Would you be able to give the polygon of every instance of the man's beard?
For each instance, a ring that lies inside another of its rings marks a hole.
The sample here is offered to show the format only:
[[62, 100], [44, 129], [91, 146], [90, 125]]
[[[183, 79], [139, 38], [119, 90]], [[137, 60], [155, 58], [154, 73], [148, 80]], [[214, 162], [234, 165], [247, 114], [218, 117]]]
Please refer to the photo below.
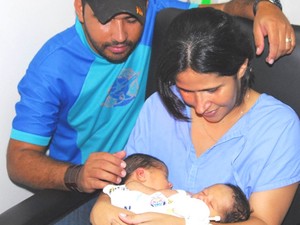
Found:
[[[107, 43], [105, 43], [100, 46], [94, 46], [98, 54], [105, 58], [109, 61], [113, 63], [121, 63], [125, 61], [129, 56], [131, 54], [135, 47], [135, 45], [134, 43], [130, 41], [126, 41], [121, 43], [114, 41], [113, 42]], [[125, 45], [129, 48], [128, 49], [126, 52], [118, 54], [119, 53], [112, 53], [112, 56], [107, 56], [109, 55], [105, 54], [105, 49], [111, 46], [118, 45], [120, 44]], [[116, 57], [113, 57], [114, 56]]]
[[[129, 56], [135, 48], [136, 44], [131, 41], [125, 40], [127, 41], [121, 42], [114, 41], [110, 42], [107, 42], [100, 45], [95, 42], [90, 36], [87, 31], [87, 33], [88, 37], [91, 44], [96, 52], [97, 53], [109, 61], [113, 63], [121, 63], [125, 61]], [[125, 52], [119, 54], [117, 53], [111, 53], [111, 55], [106, 54], [105, 51], [108, 47], [116, 45], [126, 45], [128, 48], [129, 49]]]

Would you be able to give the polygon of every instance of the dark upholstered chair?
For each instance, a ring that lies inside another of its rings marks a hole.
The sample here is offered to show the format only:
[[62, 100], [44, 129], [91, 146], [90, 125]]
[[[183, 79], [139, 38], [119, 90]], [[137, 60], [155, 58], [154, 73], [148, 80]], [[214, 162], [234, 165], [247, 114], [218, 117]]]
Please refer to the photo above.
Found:
[[[4, 212], [0, 216], [0, 224], [7, 225], [43, 225], [52, 224], [57, 221], [65, 215], [78, 207], [85, 202], [97, 195], [97, 193], [93, 194], [83, 194], [68, 192], [53, 190], [44, 190], [36, 193], [27, 199]], [[300, 117], [300, 26], [294, 26], [297, 38], [297, 46], [292, 55], [283, 57], [272, 66], [268, 66], [264, 60], [268, 50], [266, 49], [263, 55], [255, 59], [253, 63], [254, 71], [256, 76], [255, 79], [254, 89], [260, 92], [265, 92], [271, 94], [294, 108]], [[155, 77], [154, 79], [155, 68], [157, 61], [157, 56], [161, 48], [161, 41], [169, 23], [181, 11], [174, 9], [168, 9], [161, 12], [157, 17], [154, 39], [153, 40], [153, 49], [148, 84], [147, 97], [156, 90]], [[296, 195], [288, 213], [282, 225], [300, 225], [300, 188], [298, 188]], [[240, 22], [242, 27], [252, 36], [252, 22], [241, 18]]]

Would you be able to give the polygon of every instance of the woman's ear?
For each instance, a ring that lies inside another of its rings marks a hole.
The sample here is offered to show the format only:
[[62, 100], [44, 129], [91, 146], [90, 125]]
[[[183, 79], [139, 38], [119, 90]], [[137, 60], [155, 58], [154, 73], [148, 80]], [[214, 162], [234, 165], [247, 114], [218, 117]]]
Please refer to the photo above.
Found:
[[244, 76], [246, 71], [248, 67], [248, 64], [249, 60], [247, 59], [246, 58], [244, 62], [239, 69], [237, 74], [237, 78], [240, 79]]
[[82, 23], [84, 22], [83, 11], [84, 8], [82, 4], [82, 0], [75, 0], [74, 2], [74, 6], [76, 14], [80, 22]]

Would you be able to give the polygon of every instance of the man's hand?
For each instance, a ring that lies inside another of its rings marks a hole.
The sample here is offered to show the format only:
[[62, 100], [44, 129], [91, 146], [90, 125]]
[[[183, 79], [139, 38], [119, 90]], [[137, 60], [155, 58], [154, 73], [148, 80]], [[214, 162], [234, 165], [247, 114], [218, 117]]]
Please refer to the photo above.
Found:
[[101, 189], [108, 184], [111, 183], [120, 184], [121, 180], [126, 174], [125, 168], [127, 164], [123, 160], [126, 154], [124, 150], [114, 154], [103, 152], [97, 152], [91, 154], [81, 170], [79, 175], [78, 184], [79, 189], [84, 192], [90, 193], [98, 189]]
[[[7, 168], [9, 176], [14, 182], [36, 189], [55, 189], [66, 190], [66, 188], [64, 181], [65, 172], [70, 165], [71, 164], [55, 160], [46, 155], [47, 148], [43, 146], [39, 146], [16, 140], [10, 139], [7, 152]], [[90, 193], [98, 189], [101, 189], [109, 183], [113, 183], [117, 184], [121, 182], [121, 180], [126, 174], [125, 168], [127, 164], [122, 160], [126, 155], [126, 151], [121, 151], [114, 154], [103, 152], [92, 153], [80, 171], [79, 175], [76, 179], [77, 185], [80, 191]]]
[[262, 1], [257, 4], [256, 9], [256, 15], [254, 16], [253, 12], [253, 8], [254, 0], [232, 0], [225, 3], [205, 5], [200, 5], [200, 7], [212, 7], [223, 11], [229, 14], [234, 16], [238, 16], [254, 20], [253, 31], [256, 49], [256, 54], [259, 55], [264, 51], [264, 38], [268, 36], [268, 41], [270, 46], [268, 55], [266, 60], [269, 64], [273, 64], [275, 60], [283, 56], [291, 53], [295, 47], [296, 43], [295, 34], [293, 29], [290, 23], [282, 11], [275, 5], [267, 1]]
[[253, 28], [255, 43], [257, 49], [256, 54], [260, 55], [264, 49], [264, 37], [268, 36], [269, 46], [270, 44], [269, 53], [265, 61], [272, 65], [276, 59], [277, 60], [280, 57], [291, 53], [296, 45], [295, 40], [295, 34], [293, 29], [288, 20], [278, 7], [266, 1], [261, 1], [257, 6], [257, 12], [254, 18], [254, 24]]

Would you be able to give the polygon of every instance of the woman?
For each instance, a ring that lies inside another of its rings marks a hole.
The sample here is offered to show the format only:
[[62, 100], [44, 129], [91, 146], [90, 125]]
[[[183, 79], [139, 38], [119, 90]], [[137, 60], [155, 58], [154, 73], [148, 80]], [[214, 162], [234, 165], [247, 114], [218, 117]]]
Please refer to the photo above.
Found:
[[[251, 41], [236, 23], [234, 18], [220, 11], [212, 9], [192, 9], [181, 14], [171, 23], [158, 68], [159, 92], [151, 96], [144, 105], [126, 147], [127, 154], [138, 152], [146, 153], [154, 156], [165, 162], [169, 168], [169, 178], [175, 189], [183, 189], [194, 192], [216, 183], [231, 183], [240, 186], [248, 198], [253, 212], [249, 220], [242, 223], [249, 224], [281, 224], [292, 200], [300, 179], [300, 139], [300, 125], [298, 116], [291, 108], [267, 94], [260, 94], [250, 88], [252, 77], [250, 63], [254, 53], [251, 45]], [[111, 207], [105, 201], [96, 202], [91, 217], [93, 222], [97, 225], [100, 220], [99, 216], [107, 215], [106, 219], [114, 216], [115, 224], [185, 224], [184, 219], [177, 219], [152, 213], [133, 215], [125, 211]], [[123, 212], [120, 217], [116, 218], [117, 212]], [[103, 219], [101, 224], [105, 223]]]

